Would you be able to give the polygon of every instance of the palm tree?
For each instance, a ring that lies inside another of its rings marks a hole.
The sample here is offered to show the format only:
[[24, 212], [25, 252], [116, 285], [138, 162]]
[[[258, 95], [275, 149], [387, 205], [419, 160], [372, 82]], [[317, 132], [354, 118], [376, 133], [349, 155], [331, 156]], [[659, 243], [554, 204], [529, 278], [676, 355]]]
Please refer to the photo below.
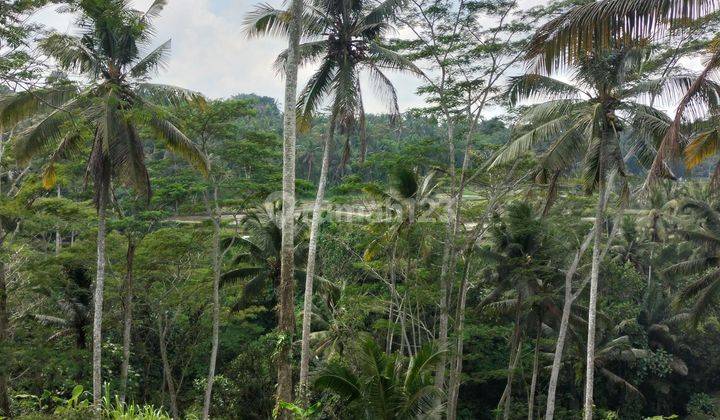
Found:
[[[340, 166], [341, 170], [347, 165], [350, 154], [350, 132], [359, 119], [361, 145], [360, 162], [364, 162], [367, 143], [365, 132], [365, 117], [360, 80], [360, 71], [367, 71], [373, 81], [379, 97], [387, 103], [391, 115], [397, 115], [399, 111], [395, 89], [383, 71], [387, 69], [404, 70], [420, 73], [419, 69], [407, 59], [387, 48], [382, 43], [383, 36], [391, 29], [390, 20], [401, 4], [402, 0], [386, 0], [378, 4], [372, 4], [366, 0], [353, 0], [340, 2], [328, 0], [308, 0], [303, 17], [304, 24], [303, 35], [307, 40], [298, 47], [299, 64], [305, 64], [320, 60], [320, 65], [301, 93], [297, 106], [297, 114], [302, 127], [306, 128], [329, 97], [331, 113], [325, 138], [320, 175], [311, 224], [303, 316], [303, 331], [300, 381], [302, 390], [307, 387], [309, 368], [309, 340], [312, 305], [312, 293], [320, 215], [328, 176], [330, 161], [330, 151], [338, 123], [347, 135], [344, 153]], [[275, 9], [267, 5], [260, 5], [248, 16], [246, 23], [249, 35], [287, 34], [288, 28], [285, 18], [287, 11]], [[278, 58], [276, 64], [279, 69], [284, 69], [290, 56], [286, 50]]]
[[512, 79], [508, 92], [511, 103], [515, 104], [522, 100], [546, 98], [547, 102], [531, 106], [520, 118], [515, 131], [520, 131], [498, 156], [493, 164], [503, 163], [514, 159], [539, 144], [548, 145], [539, 159], [539, 172], [559, 175], [570, 168], [578, 158], [583, 155], [583, 182], [586, 193], [598, 190], [598, 202], [595, 214], [588, 323], [585, 419], [590, 420], [592, 416], [592, 394], [594, 371], [594, 336], [596, 319], [597, 291], [601, 253], [600, 246], [608, 174], [612, 172], [619, 174], [622, 180], [621, 197], [627, 199], [628, 191], [619, 132], [630, 131], [627, 137], [631, 151], [644, 144], [649, 149], [667, 134], [671, 121], [664, 113], [641, 101], [648, 92], [671, 93], [688, 82], [688, 76], [668, 76], [655, 80], [647, 80], [642, 66], [649, 58], [646, 48], [628, 47], [611, 51], [593, 52], [579, 58], [573, 70], [574, 85], [538, 73], [519, 76]]
[[19, 161], [24, 162], [51, 149], [43, 174], [43, 182], [48, 189], [55, 183], [55, 162], [79, 155], [88, 139], [85, 133], [89, 127], [91, 148], [86, 171], [93, 180], [98, 215], [97, 268], [95, 283], [93, 327], [93, 398], [98, 408], [101, 401], [101, 332], [105, 261], [106, 209], [108, 204], [110, 185], [113, 180], [121, 181], [145, 197], [150, 195], [149, 179], [144, 160], [143, 144], [138, 133], [138, 126], [148, 126], [166, 146], [186, 159], [203, 172], [208, 172], [205, 158], [190, 140], [174, 126], [161, 104], [172, 105], [190, 101], [202, 102], [198, 94], [175, 87], [146, 83], [147, 78], [163, 65], [170, 48], [170, 41], [165, 42], [145, 56], [140, 55], [141, 49], [148, 46], [153, 34], [152, 21], [160, 12], [167, 1], [157, 0], [143, 13], [130, 8], [125, 0], [82, 0], [69, 6], [78, 15], [77, 24], [81, 31], [80, 35], [52, 34], [40, 42], [40, 46], [47, 55], [55, 59], [61, 69], [78, 73], [90, 81], [82, 90], [66, 84], [17, 93], [3, 98], [0, 104], [0, 124], [8, 126], [34, 117], [16, 142], [15, 155]]
[[439, 360], [440, 353], [430, 345], [426, 345], [419, 350], [417, 354], [405, 361], [397, 354], [385, 354], [370, 336], [357, 341], [357, 349], [353, 352], [349, 366], [336, 361], [329, 364], [317, 374], [313, 384], [317, 389], [330, 391], [340, 396], [347, 405], [348, 414], [354, 418], [377, 419], [404, 419], [427, 418], [437, 414], [434, 408], [434, 400], [440, 392], [433, 384], [432, 369]]
[[[498, 406], [503, 408], [503, 418], [509, 418], [514, 374], [520, 358], [520, 349], [522, 345], [523, 330], [535, 330], [536, 340], [533, 373], [530, 395], [534, 397], [536, 382], [537, 384], [539, 342], [548, 307], [553, 307], [557, 313], [557, 307], [553, 301], [554, 289], [560, 277], [558, 272], [549, 263], [552, 241], [543, 220], [535, 215], [533, 209], [526, 203], [522, 202], [509, 205], [505, 217], [496, 216], [490, 230], [492, 234], [491, 247], [483, 248], [477, 252], [485, 260], [493, 263], [493, 274], [498, 284], [488, 299], [493, 301], [485, 306], [486, 311], [505, 311], [514, 318], [514, 327], [510, 345], [507, 383]], [[500, 300], [491, 298], [500, 296], [505, 292], [512, 292], [512, 297], [503, 296]], [[530, 398], [529, 405], [531, 414], [534, 401]]]
[[91, 290], [92, 280], [83, 266], [65, 266], [64, 270], [68, 281], [63, 288], [60, 296], [55, 301], [62, 313], [62, 316], [39, 314], [32, 315], [36, 320], [45, 325], [51, 325], [60, 329], [47, 340], [51, 340], [68, 335], [74, 335], [76, 348], [85, 349], [87, 344], [86, 337], [86, 327], [90, 325], [91, 319]]
[[676, 304], [680, 306], [689, 301], [695, 301], [689, 309], [691, 322], [696, 325], [706, 315], [712, 312], [720, 301], [720, 207], [699, 201], [688, 200], [680, 206], [680, 211], [690, 211], [700, 219], [692, 219], [699, 224], [692, 230], [681, 228], [675, 230], [679, 235], [696, 247], [695, 251], [689, 259], [672, 265], [666, 269], [666, 273], [671, 274], [696, 275], [695, 279], [681, 291], [676, 300]]
[[[718, 10], [718, 2], [706, 0], [602, 0], [571, 8], [542, 26], [536, 33], [529, 46], [527, 57], [550, 72], [581, 61], [588, 52], [611, 48], [648, 39], [665, 31], [692, 25], [699, 29], [699, 37], [705, 34], [715, 18], [711, 13]], [[715, 107], [720, 101], [717, 88], [708, 88], [708, 79], [712, 72], [720, 66], [720, 51], [715, 46], [717, 42], [711, 41], [706, 48], [709, 56], [702, 72], [685, 86], [685, 93], [677, 107], [672, 124], [659, 145], [646, 184], [648, 185], [660, 176], [674, 178], [668, 162], [678, 155], [681, 124], [687, 117], [696, 118], [705, 113], [708, 105]], [[685, 158], [690, 167], [708, 155], [708, 136], [700, 136], [697, 140], [705, 152], [692, 153]]]
[[[402, 240], [408, 240], [413, 229], [420, 219], [437, 217], [437, 209], [433, 204], [439, 184], [436, 171], [431, 171], [423, 176], [416, 171], [403, 167], [398, 167], [392, 175], [390, 188], [383, 189], [374, 184], [370, 184], [364, 188], [365, 192], [379, 202], [379, 210], [389, 212], [390, 220], [383, 220], [376, 227], [380, 228], [379, 236], [366, 247], [363, 257], [367, 261], [371, 260], [384, 251], [389, 252], [390, 260], [388, 264], [390, 281], [389, 283], [391, 303], [388, 307], [388, 331], [386, 341], [386, 353], [392, 353], [394, 318], [394, 307], [400, 307], [400, 297], [397, 291], [397, 274], [398, 246]], [[405, 340], [405, 314], [397, 314], [400, 318], [403, 337]], [[408, 265], [411, 258], [408, 254]], [[410, 275], [410, 268], [406, 274]]]
[[621, 321], [615, 329], [621, 333], [627, 331], [629, 336], [632, 332], [642, 331], [650, 350], [664, 350], [672, 356], [670, 366], [676, 374], [683, 376], [688, 375], [688, 367], [684, 360], [677, 355], [679, 348], [677, 337], [672, 331], [684, 325], [689, 316], [687, 312], [674, 312], [672, 305], [672, 299], [656, 282], [650, 284], [645, 293], [640, 310], [637, 317]]
[[[221, 279], [221, 285], [226, 286], [244, 281], [242, 298], [237, 307], [240, 308], [249, 305], [253, 300], [262, 299], [263, 292], [276, 291], [280, 285], [281, 277], [282, 221], [282, 210], [280, 202], [264, 204], [248, 213], [242, 224], [248, 235], [227, 238], [223, 241], [225, 246], [231, 246], [236, 248], [240, 251], [235, 255], [232, 262], [233, 268], [222, 274]], [[297, 227], [293, 241], [295, 245], [294, 251], [296, 264], [300, 263], [306, 256], [305, 231], [304, 226], [300, 220], [296, 220], [295, 225]], [[302, 280], [305, 275], [304, 270], [295, 269], [296, 280]], [[269, 293], [270, 299], [268, 306], [274, 306], [276, 293]]]

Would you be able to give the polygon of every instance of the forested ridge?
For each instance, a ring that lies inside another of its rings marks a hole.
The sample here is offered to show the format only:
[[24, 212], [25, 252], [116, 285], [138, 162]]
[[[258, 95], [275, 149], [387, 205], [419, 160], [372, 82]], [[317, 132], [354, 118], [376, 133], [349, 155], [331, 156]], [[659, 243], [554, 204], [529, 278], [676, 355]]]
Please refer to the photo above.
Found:
[[[248, 42], [275, 36], [288, 45], [272, 66], [285, 90], [283, 99], [230, 90], [222, 99], [158, 82], [172, 53], [169, 40], [157, 39], [153, 22], [162, 16], [166, 0], [11, 0], [0, 4], [0, 419], [208, 419], [654, 419], [720, 419], [720, 119], [718, 3], [704, 0], [552, 0], [535, 6], [504, 0], [293, 0], [254, 5], [239, 24]], [[392, 74], [419, 80], [424, 107], [407, 108], [393, 83]], [[72, 16], [72, 29], [62, 33], [45, 27], [33, 18], [47, 8]], [[383, 109], [364, 109], [371, 96]], [[298, 68], [311, 69], [309, 78], [298, 78]]]

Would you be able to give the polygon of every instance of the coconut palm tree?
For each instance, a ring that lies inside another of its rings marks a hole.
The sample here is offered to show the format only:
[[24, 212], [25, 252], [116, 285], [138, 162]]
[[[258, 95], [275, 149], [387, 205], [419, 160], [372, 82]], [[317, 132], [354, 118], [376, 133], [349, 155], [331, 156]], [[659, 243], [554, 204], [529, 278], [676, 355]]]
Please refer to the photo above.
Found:
[[680, 211], [688, 211], [697, 216], [698, 225], [693, 229], [680, 228], [676, 230], [678, 234], [697, 248], [689, 259], [672, 265], [666, 269], [666, 273], [673, 274], [696, 275], [695, 279], [681, 291], [675, 303], [679, 306], [685, 302], [692, 301], [693, 303], [689, 310], [691, 320], [695, 325], [705, 316], [713, 312], [720, 300], [720, 209], [716, 204], [712, 205], [701, 201], [689, 200], [680, 206]]
[[651, 350], [664, 350], [672, 356], [670, 366], [676, 374], [683, 376], [688, 375], [688, 367], [684, 360], [677, 355], [679, 348], [678, 338], [675, 332], [685, 324], [689, 316], [687, 312], [674, 312], [672, 305], [672, 300], [659, 284], [654, 282], [647, 289], [639, 312], [636, 317], [621, 321], [616, 328], [617, 332], [629, 335], [642, 331]]
[[547, 99], [547, 101], [530, 107], [521, 117], [516, 126], [514, 138], [497, 156], [492, 165], [510, 161], [539, 145], [544, 145], [545, 151], [539, 156], [538, 173], [560, 174], [568, 170], [582, 156], [584, 190], [589, 193], [596, 189], [599, 197], [595, 215], [588, 323], [585, 419], [592, 418], [592, 392], [594, 372], [594, 335], [596, 318], [597, 290], [601, 252], [600, 247], [608, 173], [617, 173], [621, 179], [621, 197], [627, 199], [628, 191], [620, 133], [627, 132], [628, 147], [632, 150], [637, 148], [650, 149], [667, 134], [671, 121], [663, 112], [643, 102], [643, 98], [650, 92], [670, 95], [692, 79], [688, 76], [668, 76], [655, 80], [648, 80], [641, 65], [651, 57], [645, 48], [639, 46], [607, 51], [591, 52], [580, 58], [573, 70], [573, 83], [568, 83], [537, 73], [523, 75], [513, 78], [508, 90], [509, 100], [514, 104], [522, 100]]
[[[360, 162], [364, 162], [367, 146], [365, 131], [365, 117], [360, 79], [360, 72], [368, 73], [380, 98], [387, 103], [391, 116], [399, 114], [396, 91], [384, 71], [390, 69], [420, 73], [419, 69], [410, 61], [383, 45], [382, 39], [392, 27], [391, 22], [393, 15], [402, 4], [402, 0], [386, 0], [379, 3], [373, 3], [366, 0], [335, 1], [327, 0], [307, 0], [303, 20], [304, 42], [298, 46], [299, 64], [307, 64], [319, 61], [319, 66], [301, 93], [297, 105], [297, 113], [301, 127], [307, 127], [326, 101], [330, 100], [330, 116], [324, 142], [320, 176], [311, 222], [303, 323], [303, 333], [300, 382], [303, 389], [307, 386], [309, 359], [309, 331], [312, 314], [312, 292], [320, 214], [326, 186], [330, 162], [330, 151], [338, 125], [347, 134], [344, 152], [339, 167], [340, 171], [348, 164], [350, 153], [350, 136], [353, 128], [359, 121], [360, 129]], [[286, 22], [287, 11], [276, 9], [268, 5], [260, 5], [247, 17], [246, 25], [251, 36], [275, 34], [287, 35], [288, 26]], [[276, 67], [281, 70], [286, 66], [289, 54], [286, 50], [277, 58]]]
[[350, 361], [349, 366], [336, 361], [329, 364], [317, 374], [313, 385], [319, 390], [325, 390], [338, 394], [347, 405], [347, 412], [354, 418], [377, 419], [404, 419], [427, 418], [435, 415], [434, 398], [441, 392], [433, 384], [432, 369], [439, 359], [440, 353], [430, 345], [423, 346], [414, 357], [404, 360], [397, 354], [385, 354], [370, 336], [357, 341], [357, 349], [348, 357]]
[[[261, 299], [264, 292], [277, 290], [281, 279], [282, 209], [280, 201], [271, 203], [265, 203], [248, 213], [242, 224], [248, 236], [238, 236], [224, 239], [224, 246], [231, 246], [238, 249], [238, 253], [234, 256], [231, 269], [221, 275], [221, 286], [228, 286], [242, 281], [243, 295], [236, 308], [244, 307], [254, 300]], [[301, 220], [296, 220], [295, 236], [293, 241], [295, 245], [295, 263], [300, 266], [306, 255], [305, 230]], [[295, 268], [296, 281], [304, 279], [305, 271]], [[270, 293], [268, 306], [274, 306], [276, 293]]]
[[[388, 331], [386, 341], [386, 353], [392, 353], [394, 317], [394, 308], [400, 306], [400, 297], [397, 291], [397, 283], [398, 247], [401, 241], [410, 239], [412, 231], [418, 221], [424, 218], [436, 218], [438, 209], [433, 205], [439, 184], [436, 171], [431, 171], [423, 176], [416, 171], [403, 167], [398, 167], [392, 175], [390, 188], [383, 189], [373, 184], [366, 186], [363, 191], [379, 202], [379, 210], [386, 212], [390, 215], [389, 220], [383, 220], [372, 228], [379, 228], [378, 237], [369, 244], [365, 250], [363, 259], [367, 261], [371, 260], [384, 251], [389, 253], [389, 288], [391, 301], [388, 307]], [[400, 319], [404, 333], [405, 317], [401, 315]], [[410, 275], [410, 269], [405, 275]], [[408, 254], [408, 265], [410, 259]]]
[[[283, 65], [285, 76], [285, 90], [283, 124], [283, 180], [282, 184], [283, 210], [282, 244], [281, 249], [281, 277], [278, 293], [279, 298], [278, 313], [278, 328], [284, 340], [283, 345], [279, 348], [277, 357], [278, 385], [276, 395], [276, 409], [282, 419], [290, 418], [290, 413], [282, 406], [293, 401], [293, 383], [290, 347], [295, 329], [294, 298], [294, 247], [295, 179], [296, 175], [295, 170], [297, 131], [297, 122], [295, 112], [297, 105], [297, 86], [298, 68], [303, 62], [303, 50], [300, 46], [302, 35], [313, 26], [306, 20], [307, 8], [304, 0], [292, 0], [289, 11], [280, 11], [259, 5], [255, 12], [250, 14], [247, 21], [248, 35], [258, 35], [262, 33], [281, 33], [288, 36], [288, 47]], [[270, 13], [263, 14], [263, 10]]]
[[[536, 341], [533, 374], [530, 395], [534, 397], [536, 382], [537, 384], [539, 342], [545, 320], [550, 312], [559, 312], [555, 299], [555, 287], [561, 279], [560, 273], [548, 263], [553, 247], [552, 240], [548, 234], [544, 220], [537, 216], [530, 205], [520, 202], [509, 205], [506, 217], [495, 216], [491, 230], [492, 235], [491, 246], [478, 249], [479, 256], [491, 264], [492, 270], [489, 274], [496, 279], [497, 288], [492, 292], [484, 309], [493, 312], [503, 312], [514, 320], [514, 328], [510, 344], [507, 382], [497, 409], [503, 409], [503, 418], [509, 418], [513, 382], [523, 336], [529, 331], [535, 331]], [[534, 401], [530, 398], [529, 407], [534, 406]]]
[[58, 316], [42, 314], [34, 314], [33, 317], [42, 324], [55, 326], [58, 330], [47, 340], [52, 340], [63, 336], [74, 335], [76, 348], [85, 349], [87, 345], [86, 334], [86, 329], [91, 323], [91, 290], [92, 280], [83, 266], [68, 266], [63, 268], [68, 281], [64, 286], [59, 297], [55, 301], [63, 316]]
[[[611, 48], [651, 38], [659, 34], [693, 25], [699, 38], [712, 32], [714, 27], [717, 39], [716, 17], [711, 14], [718, 10], [718, 2], [707, 0], [603, 0], [573, 7], [548, 22], [538, 30], [530, 43], [526, 57], [549, 71], [554, 71], [582, 60], [588, 52]], [[720, 52], [715, 39], [707, 43], [708, 58], [702, 72], [685, 86], [684, 95], [678, 104], [672, 124], [659, 145], [646, 183], [648, 185], [659, 177], [674, 178], [669, 162], [677, 157], [679, 150], [681, 122], [706, 114], [709, 106], [716, 107], [720, 99], [716, 89], [709, 89], [707, 85], [712, 72], [720, 66]], [[686, 156], [687, 165], [697, 164], [699, 158], [707, 157], [707, 151]], [[698, 136], [698, 149], [708, 150], [708, 136]]]
[[0, 124], [8, 126], [24, 121], [27, 126], [16, 140], [15, 157], [25, 163], [35, 156], [50, 152], [43, 173], [43, 182], [49, 189], [55, 182], [55, 164], [62, 159], [76, 157], [90, 143], [87, 174], [93, 181], [98, 215], [97, 268], [95, 283], [93, 326], [93, 402], [98, 408], [101, 401], [101, 332], [105, 263], [106, 212], [111, 181], [120, 181], [146, 197], [150, 196], [150, 183], [144, 160], [143, 144], [137, 130], [141, 126], [149, 127], [167, 148], [177, 153], [203, 172], [207, 171], [206, 159], [189, 139], [172, 123], [166, 110], [160, 106], [192, 101], [202, 103], [201, 95], [179, 88], [148, 83], [147, 79], [164, 64], [170, 49], [170, 41], [165, 42], [146, 55], [141, 55], [141, 50], [148, 47], [153, 33], [151, 22], [162, 10], [166, 0], [155, 0], [146, 12], [134, 11], [125, 0], [81, 0], [70, 4], [69, 9], [77, 14], [78, 35], [52, 34], [40, 41], [40, 46], [47, 55], [55, 59], [61, 69], [79, 74], [90, 82], [80, 89], [67, 83], [9, 95], [0, 101]]

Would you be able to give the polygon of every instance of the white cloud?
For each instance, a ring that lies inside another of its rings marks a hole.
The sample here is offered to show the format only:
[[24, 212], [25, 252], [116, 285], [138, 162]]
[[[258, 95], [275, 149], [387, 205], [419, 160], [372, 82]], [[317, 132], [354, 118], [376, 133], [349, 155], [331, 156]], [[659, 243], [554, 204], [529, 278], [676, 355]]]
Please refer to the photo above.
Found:
[[[260, 0], [171, 0], [156, 22], [158, 44], [172, 38], [172, 52], [167, 68], [154, 79], [158, 82], [172, 84], [202, 92], [212, 98], [226, 97], [239, 93], [254, 93], [275, 98], [281, 103], [283, 97], [284, 83], [272, 68], [275, 58], [286, 46], [286, 40], [266, 38], [247, 39], [243, 32], [242, 24], [245, 16]], [[414, 94], [421, 81], [412, 75], [388, 73], [396, 87], [401, 109], [421, 106], [424, 99]], [[50, 27], [64, 32], [73, 30], [72, 16], [56, 13], [57, 6], [50, 6], [38, 13], [34, 19]], [[367, 111], [378, 113], [386, 110], [369, 85], [364, 90]], [[144, 10], [152, 0], [136, 0], [134, 7]], [[300, 84], [308, 79], [312, 68], [301, 69]], [[523, 8], [539, 4], [544, 0], [522, 0]], [[268, 0], [271, 5], [282, 6], [282, 0]]]

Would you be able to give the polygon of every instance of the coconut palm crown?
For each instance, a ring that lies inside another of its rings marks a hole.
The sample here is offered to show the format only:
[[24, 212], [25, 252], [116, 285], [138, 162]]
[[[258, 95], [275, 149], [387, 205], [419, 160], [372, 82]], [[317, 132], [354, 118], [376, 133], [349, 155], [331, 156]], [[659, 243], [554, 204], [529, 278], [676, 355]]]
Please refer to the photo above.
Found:
[[[516, 124], [514, 138], [494, 160], [495, 165], [511, 161], [526, 152], [542, 146], [538, 170], [541, 179], [550, 179], [551, 193], [558, 174], [574, 167], [576, 160], [582, 159], [584, 185], [587, 192], [592, 191], [604, 174], [616, 171], [624, 179], [626, 174], [624, 162], [627, 153], [636, 156], [639, 162], [647, 167], [653, 160], [656, 148], [668, 131], [672, 121], [665, 113], [655, 107], [653, 97], [667, 102], [681, 96], [684, 89], [694, 81], [694, 76], [673, 73], [653, 79], [644, 70], [644, 64], [654, 59], [650, 50], [642, 46], [637, 46], [589, 53], [572, 68], [570, 83], [538, 73], [531, 73], [513, 78], [508, 89], [510, 103], [531, 102]], [[715, 89], [715, 84], [707, 81], [706, 89]], [[532, 101], [542, 100], [546, 102], [532, 104]], [[601, 144], [603, 161], [600, 166]]]
[[[360, 79], [360, 71], [366, 71], [378, 96], [388, 107], [390, 116], [399, 114], [396, 90], [384, 72], [388, 70], [398, 70], [421, 74], [420, 70], [408, 59], [383, 45], [383, 39], [392, 29], [393, 16], [402, 4], [402, 0], [386, 0], [378, 3], [361, 0], [340, 1], [332, 0], [307, 0], [305, 8], [304, 42], [300, 43], [299, 52], [300, 65], [319, 62], [319, 66], [313, 74], [300, 94], [297, 106], [297, 111], [301, 127], [306, 127], [330, 97], [333, 119], [347, 130], [359, 119], [363, 137], [364, 112]], [[247, 32], [250, 36], [269, 35], [287, 35], [287, 11], [275, 9], [267, 5], [259, 5], [246, 19]], [[281, 53], [276, 62], [277, 69], [283, 71], [287, 55], [286, 51]]]
[[88, 83], [79, 89], [76, 83], [56, 83], [37, 89], [13, 94], [0, 99], [0, 123], [7, 127], [24, 121], [26, 127], [15, 140], [15, 156], [22, 163], [39, 154], [50, 152], [43, 174], [44, 185], [49, 188], [55, 183], [54, 163], [82, 152], [87, 140], [91, 138], [91, 150], [87, 169], [95, 184], [96, 197], [108, 189], [111, 178], [117, 178], [144, 196], [150, 196], [150, 184], [144, 160], [143, 145], [137, 129], [141, 126], [148, 127], [168, 148], [186, 159], [202, 172], [207, 172], [208, 164], [202, 153], [172, 122], [161, 105], [173, 105], [190, 101], [203, 102], [199, 94], [180, 88], [146, 82], [150, 76], [163, 66], [170, 49], [170, 40], [166, 41], [144, 56], [140, 52], [150, 46], [153, 33], [151, 21], [164, 7], [166, 0], [156, 0], [145, 13], [132, 9], [127, 0], [81, 0], [70, 3], [67, 10], [78, 14], [78, 34], [53, 33], [39, 42], [42, 51], [55, 60], [61, 69], [81, 76]]

